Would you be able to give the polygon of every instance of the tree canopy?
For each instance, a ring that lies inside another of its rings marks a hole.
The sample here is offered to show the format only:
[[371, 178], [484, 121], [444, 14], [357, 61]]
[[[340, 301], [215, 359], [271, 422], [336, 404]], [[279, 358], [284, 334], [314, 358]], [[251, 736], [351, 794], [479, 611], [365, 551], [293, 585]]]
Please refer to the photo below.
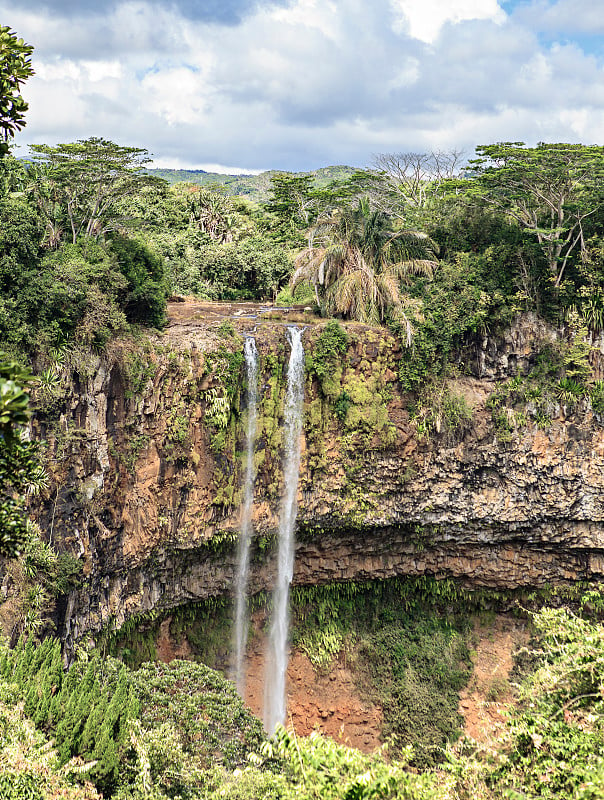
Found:
[[35, 162], [30, 168], [31, 191], [52, 233], [48, 243], [56, 245], [67, 229], [74, 244], [81, 235], [97, 238], [124, 225], [127, 221], [119, 209], [119, 203], [125, 198], [141, 192], [148, 187], [158, 188], [164, 182], [144, 172], [144, 165], [150, 161], [148, 151], [142, 148], [122, 146], [99, 137], [92, 137], [85, 140], [51, 146], [43, 144], [30, 146]]
[[8, 26], [0, 26], [0, 139], [0, 158], [9, 152], [9, 141], [25, 124], [24, 115], [29, 106], [21, 94], [21, 87], [34, 72], [31, 62], [31, 57], [34, 47], [27, 44]]
[[556, 287], [560, 285], [571, 254], [578, 248], [583, 257], [587, 249], [585, 231], [586, 220], [598, 211], [604, 201], [604, 147], [593, 145], [542, 143], [532, 148], [519, 142], [493, 144], [476, 147], [479, 158], [472, 160], [469, 189], [486, 202], [517, 222], [520, 227], [535, 237], [545, 257], [549, 271]]

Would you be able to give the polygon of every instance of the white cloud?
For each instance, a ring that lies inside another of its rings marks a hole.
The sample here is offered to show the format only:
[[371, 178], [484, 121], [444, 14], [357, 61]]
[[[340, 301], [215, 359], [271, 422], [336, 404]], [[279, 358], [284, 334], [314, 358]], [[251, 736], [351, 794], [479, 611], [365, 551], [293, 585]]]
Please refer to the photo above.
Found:
[[568, 38], [578, 33], [593, 35], [601, 35], [604, 31], [604, 14], [599, 0], [559, 0], [555, 2], [548, 0], [531, 0], [533, 1], [522, 5], [514, 12], [514, 16], [521, 22], [538, 30], [558, 33], [564, 38]]
[[27, 94], [31, 86], [41, 81], [58, 83], [63, 81], [70, 80], [75, 81], [79, 79], [82, 71], [80, 65], [71, 59], [49, 62], [37, 62], [35, 68], [36, 78], [28, 84], [24, 90]]
[[245, 172], [270, 168], [309, 169], [328, 163], [367, 164], [373, 153], [432, 147], [467, 147], [500, 139], [601, 141], [604, 103], [604, 74], [601, 63], [574, 42], [544, 47], [532, 26], [515, 14], [506, 18], [496, 0], [424, 0], [424, 5], [407, 0], [295, 0], [287, 7], [261, 6], [236, 27], [185, 20], [167, 8], [150, 8], [141, 1], [124, 3], [91, 28], [90, 18], [53, 19], [16, 9], [17, 0], [7, 0], [14, 5], [13, 27], [36, 46], [35, 63], [37, 75], [26, 84], [25, 94], [31, 106], [20, 142], [68, 141], [95, 135], [150, 149], [160, 163], [203, 168], [238, 164]]
[[413, 37], [430, 44], [436, 40], [443, 26], [447, 23], [457, 23], [468, 20], [490, 20], [497, 23], [505, 22], [506, 16], [496, 0], [391, 0], [393, 8], [399, 15], [395, 23], [397, 30], [407, 32]]
[[120, 79], [124, 73], [119, 61], [77, 61], [70, 59], [55, 60], [37, 62], [35, 68], [37, 81], [41, 80], [49, 83], [65, 81], [72, 81], [80, 83], [87, 82], [99, 82], [108, 79]]
[[185, 67], [179, 67], [153, 71], [147, 74], [140, 83], [147, 111], [158, 114], [168, 124], [173, 126], [181, 124], [193, 124], [202, 122], [207, 111], [208, 106], [207, 99], [208, 88], [200, 73]]
[[298, 0], [300, 1], [288, 7], [275, 9], [270, 12], [270, 16], [275, 22], [302, 29], [306, 28], [318, 30], [325, 36], [335, 41], [339, 40], [341, 31], [337, 4], [328, 0]]
[[84, 60], [81, 63], [83, 69], [88, 73], [88, 77], [90, 81], [95, 82], [102, 81], [106, 79], [120, 79], [123, 75], [122, 67], [119, 61], [115, 60], [109, 61], [88, 61]]

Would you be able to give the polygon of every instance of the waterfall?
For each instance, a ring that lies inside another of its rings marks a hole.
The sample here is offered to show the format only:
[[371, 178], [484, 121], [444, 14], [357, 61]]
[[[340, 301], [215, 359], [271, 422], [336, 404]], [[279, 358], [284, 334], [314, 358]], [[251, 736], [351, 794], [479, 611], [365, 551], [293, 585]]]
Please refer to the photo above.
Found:
[[304, 353], [302, 343], [302, 330], [289, 326], [287, 333], [291, 348], [287, 377], [287, 385], [284, 416], [284, 492], [281, 503], [278, 545], [278, 574], [273, 596], [273, 613], [270, 631], [265, 688], [264, 722], [267, 733], [272, 734], [277, 724], [285, 722], [286, 706], [285, 686], [286, 678], [289, 618], [289, 589], [293, 573], [294, 557], [294, 534], [297, 510], [297, 491], [300, 463], [300, 442], [303, 418], [304, 380]]
[[235, 588], [236, 601], [234, 637], [234, 659], [233, 676], [239, 693], [243, 698], [245, 690], [245, 671], [244, 667], [248, 628], [247, 597], [251, 540], [252, 536], [252, 517], [255, 475], [254, 462], [254, 450], [257, 431], [258, 391], [258, 353], [254, 338], [249, 336], [245, 340], [244, 351], [246, 367], [247, 391], [247, 416], [245, 450], [245, 461], [240, 534], [238, 542], [237, 569]]

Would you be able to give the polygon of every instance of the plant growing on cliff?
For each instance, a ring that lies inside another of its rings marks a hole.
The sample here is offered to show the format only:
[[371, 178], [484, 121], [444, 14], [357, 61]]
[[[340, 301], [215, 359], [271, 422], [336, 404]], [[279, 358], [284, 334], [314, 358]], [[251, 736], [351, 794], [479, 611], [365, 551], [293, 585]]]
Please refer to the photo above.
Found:
[[213, 431], [211, 435], [211, 447], [217, 453], [223, 452], [226, 446], [230, 424], [236, 404], [236, 399], [240, 390], [241, 371], [244, 361], [240, 340], [232, 340], [228, 346], [223, 341], [215, 352], [207, 354], [204, 375], [211, 376], [212, 385], [203, 391], [203, 395], [205, 402], [205, 420]]
[[346, 644], [350, 644], [350, 637], [345, 637], [340, 627], [332, 621], [319, 628], [302, 633], [297, 639], [297, 644], [307, 656], [317, 671], [321, 672], [327, 670], [334, 660], [344, 648]]
[[589, 361], [589, 356], [592, 349], [586, 324], [579, 316], [577, 312], [573, 311], [568, 314], [567, 318], [568, 340], [562, 350], [564, 371], [566, 377], [577, 380], [583, 380], [592, 373]]
[[442, 434], [449, 445], [458, 441], [470, 427], [472, 422], [472, 410], [463, 395], [455, 393], [444, 381], [434, 380], [425, 385], [420, 392], [411, 417], [415, 423], [420, 435]]
[[574, 406], [585, 394], [585, 387], [579, 382], [568, 377], [565, 377], [560, 379], [558, 386], [556, 388], [556, 395], [563, 405]]
[[596, 381], [590, 388], [589, 395], [593, 412], [600, 415], [604, 413], [604, 381]]
[[330, 320], [313, 343], [311, 357], [307, 359], [307, 369], [315, 374], [321, 383], [332, 373], [336, 365], [340, 364], [347, 350], [349, 338], [345, 329], [336, 320]]
[[411, 744], [414, 749], [413, 763], [424, 767], [442, 759], [442, 746], [457, 735], [460, 723], [458, 712], [459, 692], [469, 677], [469, 657], [463, 620], [438, 614], [439, 607], [461, 602], [467, 609], [468, 597], [451, 581], [438, 581], [424, 577], [416, 580], [406, 579], [296, 588], [292, 590], [294, 630], [294, 641], [305, 650], [318, 669], [325, 668], [343, 649], [347, 662], [353, 663], [358, 686], [362, 694], [384, 710], [383, 737], [391, 737], [390, 752], [395, 756]]
[[28, 387], [34, 381], [31, 373], [13, 361], [4, 360], [0, 353], [0, 555], [13, 556], [19, 553], [25, 541], [27, 533], [27, 523], [24, 506], [25, 494], [29, 491], [40, 489], [44, 484], [46, 479], [44, 471], [40, 468], [37, 458], [38, 447], [35, 442], [26, 441], [22, 436], [22, 432], [30, 417]]
[[337, 321], [331, 320], [325, 326], [317, 338], [313, 340], [310, 349], [305, 358], [305, 367], [308, 374], [316, 376], [323, 396], [333, 401], [341, 391], [341, 380], [343, 372], [343, 362], [347, 351], [349, 339], [347, 332]]
[[155, 376], [157, 372], [157, 364], [150, 351], [150, 346], [143, 346], [128, 350], [123, 354], [121, 362], [121, 369], [125, 383], [124, 395], [126, 399], [141, 396], [147, 385]]

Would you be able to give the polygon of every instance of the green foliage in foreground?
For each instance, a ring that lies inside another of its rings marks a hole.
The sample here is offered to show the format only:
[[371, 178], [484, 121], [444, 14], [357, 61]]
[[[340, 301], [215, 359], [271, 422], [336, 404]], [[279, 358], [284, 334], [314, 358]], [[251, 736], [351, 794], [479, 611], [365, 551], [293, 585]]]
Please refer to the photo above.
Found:
[[[368, 756], [317, 735], [302, 740], [280, 728], [271, 742], [266, 742], [260, 724], [243, 706], [232, 685], [214, 671], [195, 663], [147, 664], [133, 672], [111, 659], [77, 660], [66, 673], [62, 671], [59, 641], [48, 639], [39, 646], [21, 642], [12, 652], [3, 646], [0, 661], [0, 723], [4, 721], [4, 737], [14, 738], [20, 712], [11, 710], [10, 725], [3, 716], [2, 700], [14, 705], [22, 697], [26, 714], [56, 740], [58, 755], [51, 753], [47, 766], [48, 780], [56, 781], [56, 773], [87, 776], [107, 795], [123, 800], [142, 800], [243, 798], [362, 800], [371, 798], [425, 800], [439, 797], [434, 776], [411, 774], [403, 762], [386, 762], [381, 752]], [[9, 773], [11, 791], [24, 785], [24, 798], [46, 799], [45, 782], [29, 770]], [[86, 797], [73, 789], [65, 798]], [[40, 743], [41, 736], [30, 731]], [[408, 759], [410, 751], [400, 751]]]
[[416, 775], [406, 770], [407, 764], [402, 761], [387, 762], [381, 752], [367, 755], [326, 738], [315, 732], [305, 739], [298, 738], [291, 732], [279, 727], [274, 736], [262, 749], [264, 760], [260, 765], [280, 769], [276, 774], [251, 767], [232, 777], [219, 772], [215, 774], [216, 788], [207, 798], [228, 797], [232, 799], [271, 798], [310, 800], [368, 800], [375, 797], [384, 800], [435, 800], [443, 797], [442, 788], [432, 774]]
[[[167, 665], [147, 664], [133, 673], [112, 659], [77, 661], [66, 674], [61, 670], [59, 643], [49, 640], [37, 647], [21, 644], [13, 652], [2, 646], [0, 658], [0, 797], [73, 800], [97, 798], [92, 788], [75, 788], [67, 779], [92, 777], [118, 800], [220, 800], [370, 800], [555, 800], [604, 800], [604, 625], [561, 609], [545, 608], [533, 615], [534, 639], [524, 656], [525, 671], [519, 690], [519, 702], [496, 749], [480, 751], [467, 741], [446, 752], [447, 760], [437, 769], [409, 769], [418, 756], [406, 745], [392, 759], [379, 752], [367, 756], [316, 734], [303, 739], [281, 728], [266, 742], [258, 722], [244, 709], [232, 686], [216, 673], [198, 664], [179, 662]], [[410, 625], [407, 637], [395, 633], [394, 608], [384, 606], [385, 619], [380, 617], [382, 603], [362, 602], [362, 593], [340, 593], [339, 607], [348, 625], [356, 612], [376, 623], [373, 628], [389, 659], [418, 669], [423, 660], [437, 676], [435, 695], [439, 697], [438, 682], [454, 664], [443, 665], [441, 674], [433, 651], [452, 646], [443, 637], [444, 629], [424, 621], [423, 628]], [[338, 594], [318, 590], [307, 608], [307, 621], [330, 618]], [[103, 738], [120, 776], [112, 783], [99, 781], [98, 772], [109, 756], [90, 759]], [[28, 715], [56, 739], [59, 758], [22, 714], [20, 699]], [[591, 608], [602, 606], [601, 597], [592, 592], [588, 598]], [[112, 739], [104, 737], [108, 720], [113, 720]], [[61, 708], [54, 728], [47, 720]], [[373, 655], [373, 668], [380, 667], [379, 656]]]
[[75, 760], [61, 768], [56, 751], [47, 740], [33, 725], [23, 712], [22, 704], [16, 704], [20, 689], [16, 684], [0, 682], [0, 800], [55, 800], [59, 798], [66, 800], [99, 800], [100, 796], [91, 785], [74, 785], [70, 778], [78, 774], [82, 780], [86, 778], [86, 770]]
[[546, 608], [533, 616], [536, 640], [530, 654], [537, 667], [526, 676], [521, 689], [519, 709], [512, 716], [509, 735], [502, 763], [489, 777], [490, 784], [513, 798], [566, 798], [574, 800], [592, 800], [604, 798], [604, 624], [581, 618], [567, 610]]
[[39, 646], [21, 641], [14, 651], [2, 646], [0, 653], [0, 681], [14, 681], [16, 697], [23, 700], [25, 712], [36, 725], [54, 739], [61, 765], [77, 757], [90, 764], [86, 775], [106, 794], [111, 794], [120, 786], [120, 796], [127, 797], [137, 788], [141, 774], [148, 774], [160, 797], [183, 795], [190, 786], [200, 782], [203, 771], [214, 764], [233, 769], [244, 764], [248, 751], [258, 749], [263, 738], [261, 724], [245, 709], [232, 684], [205, 666], [189, 662], [174, 662], [170, 665], [148, 664], [133, 672], [114, 659], [76, 660], [67, 672], [63, 672], [60, 642], [49, 637]]

